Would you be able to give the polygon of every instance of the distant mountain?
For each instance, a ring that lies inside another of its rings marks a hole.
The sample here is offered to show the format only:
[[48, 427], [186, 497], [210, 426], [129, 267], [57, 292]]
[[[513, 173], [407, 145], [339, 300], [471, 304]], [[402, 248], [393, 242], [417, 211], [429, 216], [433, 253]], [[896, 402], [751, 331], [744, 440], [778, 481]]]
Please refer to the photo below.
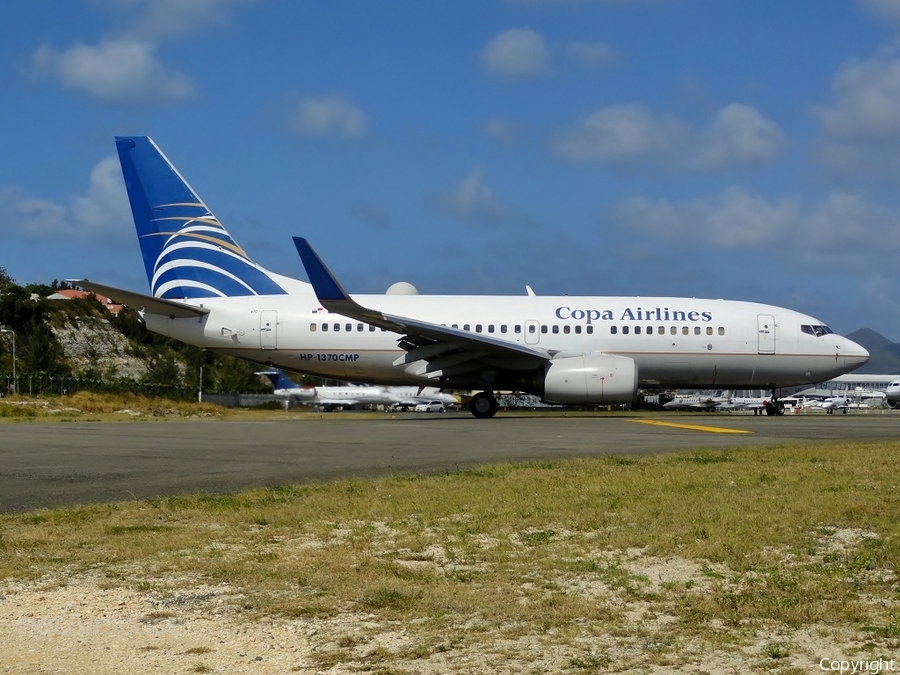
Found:
[[854, 372], [865, 374], [900, 374], [900, 343], [894, 343], [872, 329], [863, 328], [845, 336], [869, 350], [871, 358], [867, 364]]

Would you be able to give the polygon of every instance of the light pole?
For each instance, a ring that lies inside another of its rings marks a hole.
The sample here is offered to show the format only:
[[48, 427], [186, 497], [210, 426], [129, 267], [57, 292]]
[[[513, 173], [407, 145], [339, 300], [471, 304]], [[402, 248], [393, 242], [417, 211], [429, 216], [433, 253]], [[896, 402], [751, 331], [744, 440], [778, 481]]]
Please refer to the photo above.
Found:
[[13, 343], [13, 383], [12, 388], [14, 395], [17, 391], [16, 368], [16, 336], [14, 331], [10, 329], [0, 329], [0, 334], [7, 333], [12, 335]]

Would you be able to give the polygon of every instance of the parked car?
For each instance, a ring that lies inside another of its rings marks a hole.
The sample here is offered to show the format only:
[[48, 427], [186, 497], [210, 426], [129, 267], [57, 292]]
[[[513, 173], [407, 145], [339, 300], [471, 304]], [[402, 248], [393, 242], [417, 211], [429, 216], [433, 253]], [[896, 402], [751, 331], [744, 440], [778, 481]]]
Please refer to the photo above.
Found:
[[431, 401], [417, 404], [414, 410], [416, 412], [437, 412], [441, 413], [445, 412], [445, 407], [442, 401]]

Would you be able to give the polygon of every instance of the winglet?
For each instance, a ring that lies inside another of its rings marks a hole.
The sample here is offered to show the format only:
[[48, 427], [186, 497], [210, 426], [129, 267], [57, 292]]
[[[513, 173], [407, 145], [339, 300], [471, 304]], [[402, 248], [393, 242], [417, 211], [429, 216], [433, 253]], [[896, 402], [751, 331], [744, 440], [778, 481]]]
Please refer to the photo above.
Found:
[[292, 237], [310, 281], [319, 300], [323, 305], [328, 302], [353, 302], [337, 280], [305, 238]]
[[293, 236], [293, 240], [318, 300], [325, 309], [349, 317], [392, 331], [402, 333], [405, 329], [404, 325], [386, 317], [382, 312], [364, 307], [351, 298], [324, 263], [305, 238]]

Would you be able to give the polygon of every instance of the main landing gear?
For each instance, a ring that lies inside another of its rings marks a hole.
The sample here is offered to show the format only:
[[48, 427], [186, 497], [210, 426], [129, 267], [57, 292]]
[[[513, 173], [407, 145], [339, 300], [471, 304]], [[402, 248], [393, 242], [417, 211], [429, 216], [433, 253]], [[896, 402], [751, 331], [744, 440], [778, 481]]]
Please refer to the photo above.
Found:
[[785, 409], [784, 402], [778, 399], [774, 390], [773, 389], [771, 399], [765, 403], [765, 410], [767, 415], [774, 415], [783, 416], [785, 413]]
[[495, 415], [499, 406], [497, 399], [490, 391], [478, 393], [471, 398], [468, 407], [470, 412], [477, 418], [489, 418]]

